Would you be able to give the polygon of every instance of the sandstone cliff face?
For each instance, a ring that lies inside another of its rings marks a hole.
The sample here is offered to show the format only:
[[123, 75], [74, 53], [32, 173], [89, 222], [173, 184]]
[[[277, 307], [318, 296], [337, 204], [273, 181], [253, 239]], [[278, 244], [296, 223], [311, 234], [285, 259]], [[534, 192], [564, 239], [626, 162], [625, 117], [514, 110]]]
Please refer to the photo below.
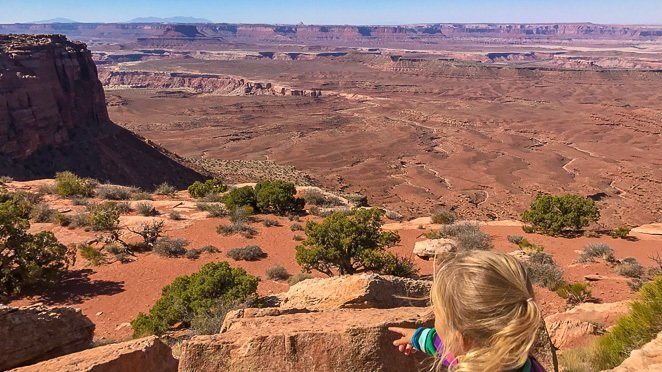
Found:
[[19, 179], [51, 177], [56, 171], [71, 170], [82, 175], [115, 182], [147, 187], [165, 181], [185, 185], [202, 176], [183, 166], [156, 146], [113, 124], [108, 117], [103, 89], [90, 53], [84, 44], [71, 42], [61, 35], [0, 35], [0, 173]]
[[39, 305], [19, 308], [0, 306], [0, 370], [3, 370], [44, 360], [75, 352], [91, 347], [94, 329], [94, 324], [77, 309], [65, 307], [61, 308], [50, 308]]

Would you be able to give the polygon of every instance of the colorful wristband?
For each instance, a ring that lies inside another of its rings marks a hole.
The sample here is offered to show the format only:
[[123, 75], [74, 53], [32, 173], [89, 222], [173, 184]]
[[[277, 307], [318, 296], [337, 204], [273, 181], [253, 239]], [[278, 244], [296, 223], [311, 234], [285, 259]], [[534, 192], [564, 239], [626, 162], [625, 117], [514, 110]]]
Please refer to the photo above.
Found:
[[418, 342], [419, 340], [420, 335], [424, 330], [426, 328], [422, 327], [418, 327], [420, 328], [417, 328], [413, 335], [411, 340], [412, 346], [415, 350], [421, 351], [421, 348]]

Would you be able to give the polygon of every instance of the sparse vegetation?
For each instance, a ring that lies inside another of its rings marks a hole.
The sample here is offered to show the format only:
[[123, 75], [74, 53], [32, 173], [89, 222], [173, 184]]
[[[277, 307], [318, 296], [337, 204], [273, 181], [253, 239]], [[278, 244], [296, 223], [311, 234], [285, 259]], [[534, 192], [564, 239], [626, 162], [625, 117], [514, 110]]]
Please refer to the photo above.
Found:
[[439, 210], [434, 213], [431, 217], [431, 219], [432, 223], [437, 224], [452, 224], [454, 223], [456, 218], [454, 214], [452, 212], [444, 210]]
[[140, 244], [140, 248], [144, 250], [153, 250], [156, 243], [161, 237], [165, 224], [165, 222], [160, 220], [156, 220], [141, 224], [140, 228], [136, 230], [126, 227], [129, 231], [140, 236], [144, 240]]
[[210, 193], [198, 199], [199, 202], [210, 203], [221, 203], [223, 202], [223, 198], [224, 197], [219, 194], [215, 193]]
[[167, 257], [181, 257], [187, 253], [186, 246], [190, 243], [186, 240], [181, 238], [177, 238], [161, 237], [154, 243], [153, 250], [154, 253], [160, 256]]
[[72, 218], [68, 215], [61, 213], [57, 213], [54, 218], [55, 223], [59, 225], [64, 227], [68, 226], [72, 224]]
[[270, 280], [287, 280], [290, 276], [290, 275], [285, 268], [281, 265], [276, 265], [267, 269], [265, 273], [266, 278]]
[[411, 258], [407, 257], [401, 257], [394, 254], [388, 251], [382, 258], [381, 269], [380, 267], [379, 272], [386, 275], [390, 275], [402, 277], [414, 277], [418, 273], [418, 269], [414, 262]]
[[592, 199], [583, 197], [579, 195], [567, 194], [562, 196], [542, 195], [538, 195], [531, 205], [529, 210], [525, 211], [522, 216], [522, 220], [531, 224], [532, 229], [543, 234], [555, 236], [566, 231], [576, 232], [594, 222], [598, 220], [600, 214], [597, 207]]
[[129, 255], [126, 247], [118, 242], [113, 242], [105, 245], [103, 248], [106, 252], [114, 256], [116, 260], [122, 263], [126, 263], [129, 262]]
[[333, 207], [337, 206], [341, 206], [345, 204], [341, 199], [337, 197], [332, 195], [328, 195], [317, 189], [306, 189], [301, 192], [300, 195], [305, 201], [307, 204], [325, 208]]
[[609, 235], [614, 238], [627, 239], [631, 230], [629, 226], [625, 225], [620, 225], [615, 229], [611, 231]]
[[289, 278], [288, 283], [291, 286], [303, 281], [314, 278], [314, 276], [309, 273], [304, 272], [293, 275]]
[[560, 268], [549, 254], [542, 252], [534, 252], [529, 257], [527, 264], [527, 269], [531, 282], [554, 291], [566, 283], [563, 278], [563, 270]]
[[170, 196], [174, 196], [177, 191], [176, 187], [175, 187], [171, 185], [166, 182], [163, 182], [155, 188], [154, 193], [158, 195]]
[[51, 208], [48, 204], [44, 203], [40, 203], [35, 205], [32, 209], [31, 213], [31, 217], [35, 222], [40, 223], [45, 223], [52, 222], [56, 215], [57, 211]]
[[561, 298], [565, 299], [568, 305], [576, 305], [591, 300], [592, 298], [591, 292], [586, 283], [564, 283], [555, 290], [555, 291]]
[[524, 239], [524, 237], [520, 235], [509, 235], [508, 234], [507, 239], [509, 242], [519, 246], [519, 245]]
[[193, 259], [198, 259], [201, 254], [206, 252], [209, 253], [218, 253], [219, 251], [217, 248], [211, 245], [209, 245], [196, 249], [191, 249], [187, 251], [184, 255], [184, 257], [190, 259], [195, 260]]
[[90, 203], [88, 199], [87, 198], [75, 195], [71, 197], [70, 198], [70, 199], [73, 205], [78, 206], [88, 206]]
[[385, 213], [385, 217], [386, 217], [391, 220], [397, 221], [401, 221], [405, 218], [402, 215], [394, 211], [390, 210], [386, 210]]
[[12, 177], [8, 176], [0, 176], [0, 184], [5, 184], [13, 182], [15, 180]]
[[231, 268], [226, 261], [218, 263], [210, 263], [203, 266], [199, 272], [186, 276], [179, 276], [169, 285], [163, 288], [161, 297], [150, 310], [148, 314], [141, 313], [131, 323], [134, 333], [134, 337], [141, 337], [151, 334], [162, 334], [175, 324], [180, 323], [185, 326], [190, 326], [194, 318], [210, 314], [219, 303], [241, 303], [255, 295], [258, 283], [258, 279], [240, 268]]
[[356, 207], [367, 207], [368, 205], [368, 200], [367, 196], [361, 194], [355, 193], [354, 194], [350, 194], [344, 195], [346, 199]]
[[56, 191], [58, 195], [66, 197], [73, 196], [89, 197], [93, 195], [94, 188], [96, 187], [97, 182], [94, 180], [80, 177], [71, 172], [61, 172], [56, 174], [55, 180], [56, 182]]
[[263, 226], [268, 227], [276, 227], [280, 226], [280, 224], [277, 220], [269, 219], [263, 219], [262, 222]]
[[0, 192], [0, 253], [0, 303], [6, 302], [10, 296], [18, 294], [25, 289], [34, 286], [46, 286], [55, 282], [59, 277], [75, 260], [75, 251], [59, 243], [55, 236], [50, 232], [42, 232], [35, 234], [29, 233], [29, 215], [32, 204], [25, 193], [7, 193]]
[[525, 238], [522, 238], [517, 245], [523, 251], [528, 254], [530, 254], [534, 252], [540, 252], [544, 250], [544, 248], [542, 245], [538, 245], [531, 242]]
[[[89, 216], [88, 218], [89, 224], [94, 231], [111, 231], [117, 229], [119, 222], [119, 211], [118, 211], [115, 203], [109, 202], [103, 202], [105, 203], [90, 205], [88, 206]], [[80, 222], [83, 223], [82, 219]], [[80, 226], [85, 226], [84, 224]]]
[[246, 238], [252, 238], [257, 234], [257, 230], [247, 225], [242, 222], [236, 221], [238, 222], [233, 222], [229, 225], [219, 225], [217, 228], [217, 233], [224, 235], [228, 235], [239, 234]]
[[441, 235], [445, 237], [452, 237], [456, 239], [458, 243], [458, 251], [483, 250], [488, 250], [493, 248], [491, 236], [481, 231], [478, 224], [464, 222], [466, 223], [457, 223], [450, 225], [443, 225], [441, 229]]
[[237, 261], [243, 260], [244, 261], [255, 261], [260, 259], [266, 256], [266, 255], [259, 246], [252, 245], [244, 247], [231, 249], [227, 252], [227, 256]]
[[627, 257], [620, 261], [616, 267], [616, 270], [618, 274], [626, 277], [638, 279], [642, 277], [645, 273], [645, 269], [635, 258], [631, 257]]
[[304, 241], [305, 239], [306, 238], [300, 235], [294, 235], [293, 238], [293, 240], [298, 241]]
[[172, 220], [183, 220], [184, 218], [180, 212], [174, 209], [169, 212], [168, 217]]
[[207, 212], [209, 217], [223, 217], [228, 215], [228, 212], [224, 205], [219, 203], [209, 203], [197, 202], [196, 206], [198, 210]]
[[616, 261], [613, 250], [608, 244], [604, 243], [590, 243], [585, 246], [577, 261], [583, 263], [590, 262], [594, 262], [596, 258], [601, 258], [607, 262], [612, 263]]
[[40, 184], [37, 188], [37, 193], [41, 194], [42, 195], [47, 194], [51, 195], [57, 193], [56, 184], [54, 183], [46, 183], [44, 184]]
[[246, 306], [236, 301], [215, 300], [209, 309], [193, 317], [191, 321], [191, 330], [198, 335], [209, 335], [218, 334], [220, 331], [225, 318], [228, 312], [234, 309], [245, 307]]
[[380, 271], [389, 261], [385, 249], [398, 243], [400, 239], [398, 233], [382, 231], [382, 212], [376, 209], [360, 209], [352, 218], [336, 212], [320, 223], [309, 221], [306, 226], [305, 230], [307, 237], [296, 249], [296, 259], [305, 271], [316, 270], [333, 277], [335, 269], [342, 275], [367, 270]]
[[90, 226], [90, 214], [86, 212], [79, 212], [74, 215], [72, 219], [71, 226], [75, 228], [86, 227]]
[[159, 213], [152, 203], [150, 202], [140, 202], [136, 204], [136, 209], [139, 215], [146, 216], [146, 217], [159, 215]]
[[131, 204], [128, 202], [117, 202], [116, 204], [115, 202], [116, 208], [120, 214], [127, 214], [131, 212], [132, 212]]
[[243, 186], [245, 187], [235, 188], [231, 190], [224, 196], [223, 201], [228, 209], [231, 211], [233, 211], [241, 207], [249, 207], [253, 210], [257, 210], [257, 200], [256, 196], [255, 191], [252, 186]]
[[209, 179], [204, 182], [196, 181], [190, 186], [188, 188], [189, 195], [194, 198], [200, 198], [212, 193], [219, 194], [227, 191], [227, 186], [220, 180], [216, 178], [212, 178], [214, 179]]
[[293, 231], [304, 231], [304, 227], [300, 224], [298, 223], [294, 223], [290, 226], [290, 230]]
[[139, 201], [146, 200], [150, 201], [154, 199], [153, 198], [151, 194], [143, 191], [137, 191], [132, 194], [131, 199], [134, 200]]
[[96, 190], [96, 196], [102, 199], [119, 201], [120, 200], [128, 200], [132, 198], [132, 194], [135, 190], [131, 188], [122, 186], [112, 185], [100, 185]]
[[77, 246], [82, 257], [93, 265], [97, 266], [105, 262], [105, 258], [103, 254], [98, 250], [88, 244], [81, 244]]

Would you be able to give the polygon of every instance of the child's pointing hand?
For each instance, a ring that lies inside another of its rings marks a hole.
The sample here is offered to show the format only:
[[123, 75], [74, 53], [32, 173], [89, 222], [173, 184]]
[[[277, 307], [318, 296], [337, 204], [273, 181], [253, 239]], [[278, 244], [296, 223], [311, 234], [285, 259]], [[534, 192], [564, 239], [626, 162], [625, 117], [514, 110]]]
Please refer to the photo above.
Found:
[[400, 334], [401, 336], [400, 338], [393, 341], [393, 345], [398, 347], [399, 351], [403, 353], [408, 356], [409, 355], [416, 352], [411, 343], [412, 337], [415, 331], [415, 329], [402, 328], [398, 327], [389, 327], [388, 330], [392, 332]]

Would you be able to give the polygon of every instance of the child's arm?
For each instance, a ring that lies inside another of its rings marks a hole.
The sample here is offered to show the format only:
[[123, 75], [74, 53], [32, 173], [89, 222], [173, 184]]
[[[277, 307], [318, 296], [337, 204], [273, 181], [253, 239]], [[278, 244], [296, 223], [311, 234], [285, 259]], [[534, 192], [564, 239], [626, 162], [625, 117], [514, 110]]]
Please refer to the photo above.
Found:
[[434, 328], [430, 328], [420, 327], [416, 329], [412, 329], [395, 327], [390, 327], [389, 330], [398, 333], [403, 337], [394, 341], [393, 344], [399, 347], [399, 350], [407, 355], [418, 350], [423, 352], [429, 355], [434, 356], [441, 345], [441, 341]]
[[413, 347], [412, 342], [412, 337], [416, 330], [416, 329], [403, 328], [397, 327], [389, 327], [388, 329], [393, 332], [400, 334], [401, 336], [400, 338], [393, 341], [393, 345], [398, 347], [399, 351], [402, 352], [407, 356], [416, 351]]

